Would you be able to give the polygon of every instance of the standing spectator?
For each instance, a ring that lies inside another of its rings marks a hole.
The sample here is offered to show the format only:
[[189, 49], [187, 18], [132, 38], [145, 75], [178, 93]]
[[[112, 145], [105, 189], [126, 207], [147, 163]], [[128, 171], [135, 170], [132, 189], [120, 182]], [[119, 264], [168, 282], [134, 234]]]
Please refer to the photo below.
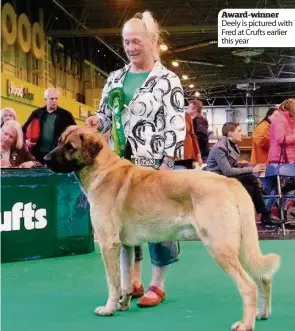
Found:
[[[92, 127], [99, 127], [103, 132], [107, 132], [111, 127], [115, 144], [115, 149], [121, 156], [134, 160], [135, 164], [150, 166], [160, 170], [174, 170], [174, 158], [183, 158], [183, 147], [185, 135], [184, 100], [183, 91], [179, 78], [172, 72], [163, 66], [160, 62], [158, 50], [159, 36], [159, 28], [157, 23], [153, 18], [150, 12], [145, 11], [126, 22], [122, 33], [124, 49], [130, 63], [121, 69], [111, 73], [103, 90], [100, 107], [97, 116], [87, 118], [86, 124]], [[164, 280], [166, 270], [168, 265], [178, 260], [178, 249], [176, 243], [169, 241], [159, 243], [149, 243], [149, 250], [153, 266], [152, 279], [147, 293], [138, 300], [139, 307], [148, 307], [158, 305], [165, 299]], [[133, 278], [133, 297], [140, 297], [144, 292], [141, 277], [142, 248], [137, 245]], [[123, 91], [124, 102], [119, 112], [112, 110], [109, 105], [115, 88]], [[125, 149], [125, 155], [120, 154]]]
[[1, 141], [0, 158], [0, 162], [1, 168], [11, 168], [20, 167], [27, 168], [36, 167], [40, 165], [31, 154], [27, 152], [24, 146], [23, 134], [21, 126], [17, 121], [13, 120], [9, 120], [4, 123], [0, 130], [1, 132]]
[[4, 107], [1, 111], [1, 128], [5, 122], [9, 120], [16, 120], [17, 115], [14, 109], [10, 107]]
[[279, 108], [279, 115], [273, 118], [270, 127], [270, 146], [268, 158], [270, 163], [295, 163], [295, 98], [290, 98], [285, 101], [281, 104]]
[[193, 126], [195, 134], [197, 137], [200, 150], [203, 161], [206, 162], [209, 152], [209, 147], [208, 126], [208, 122], [206, 118], [202, 115], [202, 111], [203, 103], [199, 100], [191, 100], [189, 103], [188, 107], [188, 111], [191, 116], [193, 120]]
[[26, 144], [28, 148], [36, 158], [38, 160], [43, 164], [43, 157], [56, 146], [62, 133], [68, 126], [76, 124], [72, 114], [68, 111], [59, 107], [58, 102], [61, 93], [55, 88], [47, 88], [44, 93], [44, 97], [46, 101], [46, 105], [44, 107], [34, 110], [22, 128], [25, 136]]
[[268, 108], [268, 110], [264, 118], [256, 127], [253, 134], [252, 147], [251, 160], [251, 164], [257, 164], [261, 163], [268, 164], [268, 156], [270, 145], [270, 140], [269, 136], [270, 126], [272, 119], [279, 114], [279, 110], [275, 107]]
[[194, 132], [192, 120], [191, 116], [186, 112], [185, 114], [186, 130], [186, 134], [184, 144], [184, 159], [175, 161], [175, 165], [178, 167], [183, 167], [187, 169], [193, 169], [194, 167], [194, 162], [198, 163], [201, 168], [202, 164], [202, 159], [198, 143], [197, 138]]

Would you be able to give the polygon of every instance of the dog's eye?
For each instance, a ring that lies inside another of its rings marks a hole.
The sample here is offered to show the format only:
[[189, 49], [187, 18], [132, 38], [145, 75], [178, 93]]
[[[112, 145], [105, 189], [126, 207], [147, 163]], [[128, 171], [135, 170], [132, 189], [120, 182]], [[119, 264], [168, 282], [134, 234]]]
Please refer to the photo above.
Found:
[[75, 152], [77, 150], [71, 143], [67, 143], [65, 146], [66, 149], [71, 152]]

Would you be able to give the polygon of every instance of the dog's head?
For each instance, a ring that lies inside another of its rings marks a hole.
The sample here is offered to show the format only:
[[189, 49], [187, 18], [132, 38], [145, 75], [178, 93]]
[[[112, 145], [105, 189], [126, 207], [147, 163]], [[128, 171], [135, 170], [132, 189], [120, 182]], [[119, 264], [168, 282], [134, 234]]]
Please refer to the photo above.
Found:
[[55, 172], [64, 173], [69, 173], [74, 171], [78, 171], [94, 162], [94, 160], [105, 145], [104, 138], [96, 130], [86, 127], [70, 126], [65, 130], [60, 139], [58, 146], [44, 157], [44, 161], [48, 168]]

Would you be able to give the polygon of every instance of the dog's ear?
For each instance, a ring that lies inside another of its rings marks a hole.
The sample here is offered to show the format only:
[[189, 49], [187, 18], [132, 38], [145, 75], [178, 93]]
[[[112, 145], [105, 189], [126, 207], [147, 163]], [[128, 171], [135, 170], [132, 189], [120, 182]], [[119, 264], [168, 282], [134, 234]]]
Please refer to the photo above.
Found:
[[80, 134], [80, 138], [82, 143], [82, 155], [84, 162], [89, 163], [91, 163], [94, 159], [99, 153], [103, 147], [102, 143], [96, 138], [89, 134]]

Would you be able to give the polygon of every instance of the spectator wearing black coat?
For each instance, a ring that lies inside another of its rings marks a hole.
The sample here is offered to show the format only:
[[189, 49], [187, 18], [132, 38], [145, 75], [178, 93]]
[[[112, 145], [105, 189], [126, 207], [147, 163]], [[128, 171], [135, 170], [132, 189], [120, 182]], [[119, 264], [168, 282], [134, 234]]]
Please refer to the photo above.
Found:
[[58, 103], [60, 92], [54, 88], [47, 88], [44, 93], [44, 97], [46, 101], [46, 105], [44, 107], [34, 110], [26, 122], [23, 126], [23, 130], [25, 138], [26, 145], [28, 149], [35, 157], [39, 161], [43, 164], [43, 157], [56, 146], [61, 135], [66, 128], [71, 125], [76, 125], [73, 115], [68, 111], [62, 108], [58, 107]]

